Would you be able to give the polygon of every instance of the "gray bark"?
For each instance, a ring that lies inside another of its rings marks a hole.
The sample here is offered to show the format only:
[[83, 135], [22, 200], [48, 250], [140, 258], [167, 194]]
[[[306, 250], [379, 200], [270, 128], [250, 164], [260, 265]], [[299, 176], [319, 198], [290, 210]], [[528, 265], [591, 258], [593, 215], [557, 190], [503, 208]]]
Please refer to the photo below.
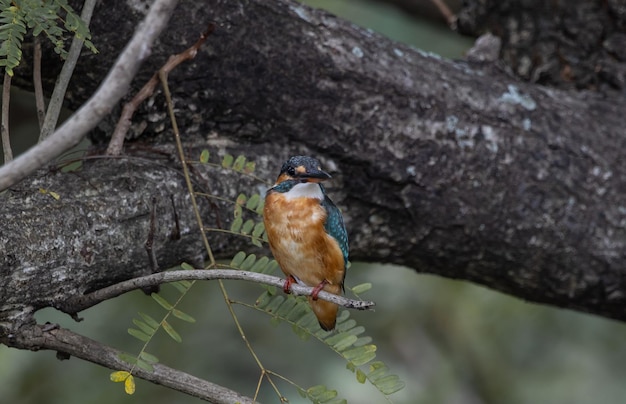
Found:
[[[243, 154], [257, 163], [259, 177], [272, 181], [283, 161], [292, 154], [316, 155], [334, 176], [328, 192], [344, 213], [350, 237], [351, 260], [392, 263], [443, 276], [468, 280], [532, 301], [589, 312], [620, 320], [626, 319], [626, 289], [624, 259], [626, 255], [626, 163], [624, 157], [623, 114], [626, 102], [620, 94], [549, 88], [521, 81], [495, 64], [445, 60], [398, 43], [324, 13], [287, 1], [182, 1], [172, 18], [169, 31], [161, 38], [134, 83], [138, 89], [168, 57], [192, 44], [211, 20], [219, 26], [193, 61], [180, 66], [169, 76], [180, 126], [190, 157], [207, 148], [214, 154]], [[2, 196], [0, 243], [6, 252], [0, 255], [0, 337], [30, 321], [33, 310], [47, 306], [60, 307], [68, 297], [143, 274], [149, 267], [144, 246], [148, 231], [151, 201], [155, 196], [158, 208], [157, 257], [161, 269], [183, 261], [200, 262], [203, 250], [175, 153], [163, 97], [157, 94], [135, 117], [133, 140], [125, 158], [86, 160], [81, 172], [40, 171]], [[143, 13], [125, 4], [107, 8], [104, 1], [94, 15], [92, 33], [100, 54], [82, 56], [68, 94], [68, 107], [80, 106], [99, 83]], [[222, 170], [197, 166], [193, 178], [200, 190], [232, 199], [240, 192], [260, 191], [260, 184]], [[228, 227], [232, 214], [228, 204], [203, 199], [201, 207], [208, 225]], [[238, 249], [251, 249], [248, 241], [211, 232], [211, 244], [218, 257], [231, 257]], [[117, 115], [113, 114], [92, 137], [97, 144], [111, 131]], [[25, 48], [25, 64], [14, 81], [28, 87], [30, 50]], [[181, 237], [173, 240], [172, 196], [180, 219]], [[47, 84], [52, 83], [57, 67], [55, 57], [48, 56]], [[38, 192], [40, 187], [62, 194], [59, 202]]]

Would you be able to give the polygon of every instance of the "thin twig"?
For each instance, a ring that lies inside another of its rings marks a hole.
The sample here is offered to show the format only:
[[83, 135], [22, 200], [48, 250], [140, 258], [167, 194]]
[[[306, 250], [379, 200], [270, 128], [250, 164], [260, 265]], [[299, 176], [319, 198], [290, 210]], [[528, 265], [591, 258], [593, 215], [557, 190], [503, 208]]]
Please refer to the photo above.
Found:
[[41, 75], [41, 58], [42, 60], [41, 42], [39, 36], [34, 37], [33, 73], [33, 79], [35, 98], [36, 109], [40, 132], [42, 130], [45, 118], [45, 103]]
[[[73, 356], [102, 366], [114, 370], [130, 370], [131, 365], [119, 359], [122, 352], [106, 345], [66, 329], [51, 325], [35, 325], [23, 325], [19, 331], [5, 338], [0, 335], [0, 343], [10, 347], [32, 350], [52, 350], [67, 356]], [[161, 364], [157, 363], [152, 365], [154, 369], [152, 373], [137, 367], [133, 372], [134, 376], [172, 389], [209, 402], [222, 404], [239, 402], [249, 404], [253, 404], [254, 400], [237, 392]]]
[[128, 90], [131, 81], [134, 77], [141, 63], [149, 56], [152, 45], [166, 25], [178, 0], [155, 0], [152, 4], [148, 13], [98, 89], [93, 95], [75, 114], [66, 121], [51, 135], [44, 140], [21, 155], [10, 163], [0, 167], [0, 191], [4, 190], [13, 185], [79, 142], [87, 132], [94, 128]]
[[[56, 308], [67, 313], [77, 313], [97, 304], [133, 290], [182, 280], [245, 280], [277, 287], [282, 289], [285, 280], [278, 277], [254, 272], [224, 269], [214, 269], [210, 270], [185, 270], [167, 271], [128, 280], [98, 290], [88, 294], [68, 299], [61, 305]], [[319, 299], [328, 301], [350, 309], [369, 310], [375, 306], [375, 302], [355, 300], [323, 291], [318, 294]], [[310, 295], [314, 288], [293, 283], [290, 290], [293, 295]]]
[[[170, 70], [184, 60], [192, 59], [196, 56], [198, 49], [195, 45], [197, 44], [201, 45], [209, 34], [215, 29], [215, 24], [210, 24], [207, 30], [194, 45], [180, 54], [171, 56], [168, 61], [158, 72], [158, 77], [161, 83], [167, 103], [168, 114], [171, 122], [177, 150], [181, 164], [186, 184], [190, 197], [196, 220], [201, 229], [203, 244], [208, 255], [211, 267], [214, 267], [216, 262], [206, 234], [194, 191], [189, 169], [183, 148], [179, 130], [175, 116], [173, 104], [167, 79]], [[179, 62], [170, 66], [170, 62], [173, 63], [180, 58]]]
[[4, 155], [4, 163], [5, 165], [13, 159], [12, 149], [10, 144], [9, 121], [9, 115], [11, 76], [5, 71], [2, 92], [2, 101], [1, 118], [0, 129]]
[[434, 5], [435, 5], [446, 20], [449, 27], [456, 30], [457, 18], [455, 15], [445, 2], [444, 0], [431, 0]]
[[[161, 68], [158, 73], [166, 100], [168, 112], [172, 126], [175, 141], [189, 194], [197, 222], [201, 230], [202, 240], [209, 258], [210, 264], [208, 267], [211, 273], [215, 273], [216, 262], [206, 234], [205, 227], [197, 204], [195, 192], [192, 183], [189, 166], [184, 152], [180, 134], [174, 111], [174, 107], [169, 88], [168, 79], [169, 69]], [[248, 350], [273, 389], [282, 402], [282, 395], [279, 390], [278, 387], [267, 373], [265, 367], [251, 345], [243, 329], [235, 312], [222, 279], [218, 279], [218, 283], [229, 312]], [[196, 56], [197, 48], [190, 55], [190, 59]], [[209, 27], [209, 31], [204, 36], [208, 35], [215, 27]], [[254, 399], [256, 399], [256, 393]]]
[[[68, 54], [58, 78], [50, 100], [48, 109], [40, 132], [39, 141], [40, 142], [51, 134], [56, 127], [65, 96], [66, 91], [82, 49], [84, 40], [74, 35]], [[81, 13], [81, 18], [88, 28], [97, 0], [85, 0]]]
[[[131, 120], [138, 107], [149, 97], [153, 94], [159, 82], [159, 72], [156, 72], [151, 78], [132, 99], [132, 100], [125, 104], [108, 146], [106, 154], [116, 156], [121, 153], [125, 137], [131, 125]], [[167, 74], [180, 64], [195, 57], [199, 49], [206, 39], [215, 29], [215, 24], [210, 23], [207, 29], [193, 45], [181, 53], [171, 56], [160, 70]]]

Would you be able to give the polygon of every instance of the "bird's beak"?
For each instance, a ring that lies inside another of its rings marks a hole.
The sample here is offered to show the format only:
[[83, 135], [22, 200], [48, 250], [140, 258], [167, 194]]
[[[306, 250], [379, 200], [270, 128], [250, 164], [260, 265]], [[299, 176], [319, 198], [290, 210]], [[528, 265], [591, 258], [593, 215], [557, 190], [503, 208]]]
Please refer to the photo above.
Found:
[[312, 182], [318, 182], [326, 180], [331, 178], [331, 175], [324, 171], [320, 169], [315, 169], [308, 171], [303, 177]]

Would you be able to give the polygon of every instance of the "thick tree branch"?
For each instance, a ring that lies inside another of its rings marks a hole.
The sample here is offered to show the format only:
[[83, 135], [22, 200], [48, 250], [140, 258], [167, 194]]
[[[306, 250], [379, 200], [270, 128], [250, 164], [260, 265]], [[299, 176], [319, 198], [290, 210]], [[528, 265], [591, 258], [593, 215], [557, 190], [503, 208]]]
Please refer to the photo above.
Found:
[[[626, 237], [626, 168], [623, 118], [626, 102], [621, 94], [555, 90], [519, 81], [494, 64], [444, 60], [395, 42], [294, 2], [254, 0], [187, 4], [174, 12], [171, 27], [155, 47], [156, 57], [141, 71], [136, 87], [142, 86], [167, 57], [194, 40], [209, 20], [219, 27], [192, 62], [180, 66], [169, 76], [178, 120], [189, 157], [198, 156], [205, 147], [215, 155], [242, 153], [257, 163], [257, 175], [270, 180], [288, 155], [314, 154], [334, 176], [328, 191], [343, 211], [350, 234], [352, 260], [395, 263], [444, 276], [474, 281], [525, 299], [626, 320]], [[0, 216], [7, 254], [0, 263], [0, 320], [13, 326], [28, 318], [33, 308], [54, 306], [71, 295], [82, 294], [144, 274], [148, 203], [155, 194], [160, 205], [156, 254], [161, 268], [184, 261], [198, 262], [202, 248], [171, 145], [172, 139], [162, 98], [156, 94], [135, 117], [132, 133], [152, 148], [134, 148], [138, 156], [85, 165], [81, 173], [39, 173], [8, 192]], [[258, 184], [200, 164], [193, 176], [199, 191], [233, 201], [239, 192], [264, 192]], [[115, 55], [123, 46], [118, 27], [107, 22], [135, 18], [130, 9], [102, 7], [92, 25], [105, 44], [103, 55]], [[209, 233], [212, 247], [219, 257], [231, 257], [238, 249], [250, 247], [245, 240]], [[203, 203], [208, 226], [230, 225], [233, 205]], [[69, 88], [70, 102], [80, 106], [93, 90], [90, 78]], [[102, 77], [108, 69], [105, 63], [92, 63], [78, 64], [76, 77]], [[172, 210], [169, 201], [174, 194], [182, 231], [180, 241], [170, 240]], [[67, 190], [58, 202], [37, 193], [38, 187]], [[43, 278], [51, 285], [45, 291], [38, 287]]]
[[[0, 343], [10, 347], [35, 351], [40, 350], [54, 350], [61, 354], [72, 356], [115, 370], [129, 370], [132, 366], [118, 358], [122, 352], [78, 334], [69, 330], [48, 325], [29, 325], [21, 328], [17, 333], [9, 335], [0, 335]], [[237, 403], [255, 403], [252, 399], [226, 388], [158, 363], [153, 365], [154, 372], [148, 372], [136, 366], [133, 372], [134, 376], [158, 384], [168, 387], [212, 403], [228, 404]]]

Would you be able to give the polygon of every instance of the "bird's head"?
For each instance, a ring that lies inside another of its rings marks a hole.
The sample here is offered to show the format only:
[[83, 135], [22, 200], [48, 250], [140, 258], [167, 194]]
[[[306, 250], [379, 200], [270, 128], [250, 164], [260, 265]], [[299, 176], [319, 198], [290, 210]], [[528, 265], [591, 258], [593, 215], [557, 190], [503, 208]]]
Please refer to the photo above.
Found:
[[306, 156], [293, 156], [284, 163], [282, 167], [276, 183], [279, 184], [285, 181], [296, 181], [300, 183], [314, 182], [317, 183], [331, 178], [331, 175], [321, 169], [321, 164], [317, 159]]

